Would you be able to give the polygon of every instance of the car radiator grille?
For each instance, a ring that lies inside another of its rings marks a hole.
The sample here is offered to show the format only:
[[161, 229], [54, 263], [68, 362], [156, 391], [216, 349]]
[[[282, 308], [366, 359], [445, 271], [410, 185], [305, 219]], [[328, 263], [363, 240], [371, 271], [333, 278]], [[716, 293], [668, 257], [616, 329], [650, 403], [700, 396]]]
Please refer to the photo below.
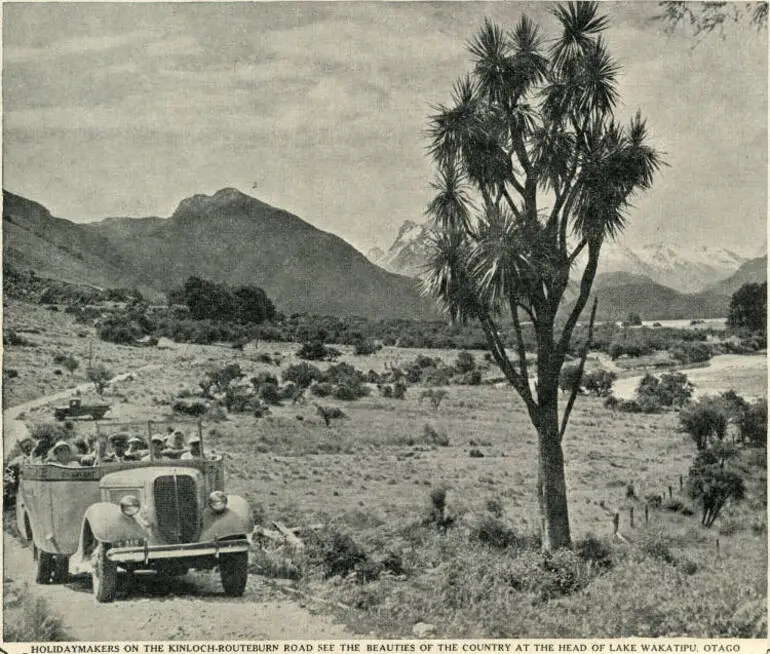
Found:
[[157, 478], [154, 483], [154, 494], [157, 526], [160, 534], [167, 543], [184, 543], [195, 542], [199, 535], [199, 522], [196, 484], [192, 477], [184, 475], [170, 475]]

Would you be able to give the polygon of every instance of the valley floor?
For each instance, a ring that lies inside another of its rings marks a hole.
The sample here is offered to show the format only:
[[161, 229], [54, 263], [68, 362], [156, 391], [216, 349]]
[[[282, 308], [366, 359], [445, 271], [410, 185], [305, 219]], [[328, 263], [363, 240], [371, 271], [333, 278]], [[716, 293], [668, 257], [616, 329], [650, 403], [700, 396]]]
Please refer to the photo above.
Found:
[[[257, 555], [253, 570], [267, 577], [295, 577], [296, 588], [330, 602], [350, 607], [336, 610], [351, 634], [411, 637], [415, 623], [432, 623], [431, 637], [685, 635], [728, 635], [736, 611], [749, 612], [748, 625], [767, 595], [766, 471], [752, 466], [750, 490], [744, 503], [729, 508], [712, 531], [700, 527], [697, 517], [655, 509], [645, 527], [643, 498], [649, 495], [677, 496], [695, 453], [691, 439], [678, 432], [677, 414], [646, 415], [613, 413], [596, 398], [580, 397], [564, 441], [571, 524], [575, 541], [592, 534], [609, 541], [614, 513], [620, 513], [620, 530], [629, 545], [613, 544], [615, 566], [607, 572], [588, 571], [591, 576], [576, 594], [543, 599], [509, 581], [527, 556], [500, 551], [476, 538], [480, 525], [491, 515], [520, 539], [537, 532], [536, 473], [536, 436], [522, 403], [508, 387], [484, 386], [447, 386], [448, 395], [437, 411], [419, 400], [419, 388], [410, 387], [403, 401], [371, 395], [355, 402], [323, 401], [341, 407], [347, 416], [326, 426], [312, 404], [275, 407], [266, 419], [238, 413], [204, 425], [205, 446], [226, 456], [227, 490], [246, 496], [260, 522], [280, 521], [296, 526], [320, 524], [350, 537], [374, 559], [396, 551], [407, 569], [406, 575], [365, 584], [337, 578], [326, 579], [307, 560]], [[193, 391], [206, 370], [237, 362], [248, 378], [264, 370], [280, 376], [279, 367], [258, 362], [254, 355], [225, 347], [166, 344], [152, 348], [123, 347], [98, 341], [90, 331], [61, 314], [10, 301], [5, 322], [38, 346], [6, 348], [4, 366], [18, 371], [3, 389], [6, 408], [83, 383], [88, 354], [117, 373], [154, 366], [111, 385], [103, 398], [113, 406], [105, 423], [164, 418], [171, 413], [171, 402], [182, 390]], [[248, 626], [240, 622], [229, 632], [202, 631], [182, 618], [207, 612], [211, 620], [258, 609], [266, 600], [258, 577], [243, 604], [230, 605], [195, 588], [189, 598], [151, 587], [104, 610], [117, 613], [139, 607], [149, 614], [171, 602], [190, 603], [178, 617], [181, 638], [254, 638], [266, 633], [271, 611]], [[383, 371], [386, 364], [415, 358], [419, 351], [387, 348], [373, 356], [354, 356], [347, 347], [343, 359], [361, 370]], [[446, 510], [456, 524], [444, 534], [424, 524], [435, 488], [446, 489]], [[689, 577], [681, 564], [634, 556], [646, 541], [665, 536], [673, 561], [692, 561], [699, 572]], [[89, 599], [82, 582], [53, 590], [52, 601], [67, 616], [67, 597]], [[341, 637], [337, 627], [311, 621], [288, 637]], [[72, 353], [83, 363], [75, 373], [54, 374], [53, 354]], [[97, 640], [127, 637], [101, 631], [99, 617], [76, 633], [79, 639]], [[295, 345], [261, 343], [258, 350], [284, 355], [283, 367], [294, 362]], [[52, 404], [27, 408], [18, 418], [30, 422], [50, 421]], [[448, 445], [440, 446], [427, 437], [427, 426], [446, 437]], [[766, 385], [766, 377], [751, 369], [752, 390]], [[429, 350], [425, 352], [451, 363], [457, 352]], [[89, 434], [94, 424], [86, 421], [76, 423], [78, 433]], [[638, 586], [634, 598], [623, 596], [625, 583]], [[9, 555], [28, 556], [11, 542]], [[704, 599], [704, 593], [721, 593], [723, 600]], [[100, 606], [93, 614], [112, 623]], [[271, 604], [279, 618], [284, 608]]]

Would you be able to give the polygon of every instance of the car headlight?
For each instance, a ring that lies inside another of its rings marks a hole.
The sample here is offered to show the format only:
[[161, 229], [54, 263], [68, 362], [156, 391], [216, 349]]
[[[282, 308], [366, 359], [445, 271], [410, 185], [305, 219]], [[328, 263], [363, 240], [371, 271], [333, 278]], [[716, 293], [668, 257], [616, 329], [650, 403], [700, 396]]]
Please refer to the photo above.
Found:
[[227, 507], [227, 498], [226, 494], [222, 491], [215, 491], [210, 494], [208, 500], [208, 504], [212, 511], [219, 513], [223, 512]]
[[127, 495], [122, 497], [119, 503], [122, 513], [127, 516], [132, 517], [138, 513], [140, 509], [140, 501], [135, 495]]

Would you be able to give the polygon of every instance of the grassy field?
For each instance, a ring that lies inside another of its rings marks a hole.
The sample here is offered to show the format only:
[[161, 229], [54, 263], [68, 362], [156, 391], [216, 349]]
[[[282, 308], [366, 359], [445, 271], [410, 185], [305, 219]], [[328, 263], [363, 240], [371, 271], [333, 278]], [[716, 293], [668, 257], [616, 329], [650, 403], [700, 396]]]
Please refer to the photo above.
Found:
[[[228, 490], [245, 495], [263, 525], [277, 519], [291, 526], [326, 525], [319, 533], [306, 535], [308, 546], [302, 553], [255, 553], [253, 570], [267, 576], [290, 577], [297, 590], [345, 606], [340, 615], [357, 633], [409, 637], [416, 622], [434, 624], [436, 637], [506, 636], [763, 635], [767, 581], [766, 469], [755, 451], [742, 454], [748, 491], [744, 503], [728, 507], [711, 530], [700, 527], [698, 516], [654, 507], [644, 525], [644, 497], [672, 492], [688, 509], [690, 501], [679, 496], [680, 476], [685, 478], [694, 455], [693, 441], [677, 431], [677, 414], [644, 415], [613, 413], [596, 398], [580, 397], [564, 441], [572, 536], [583, 548], [546, 561], [537, 551], [536, 434], [518, 397], [507, 386], [451, 386], [438, 411], [419, 401], [419, 386], [410, 387], [404, 400], [380, 398], [376, 392], [355, 402], [319, 401], [342, 408], [346, 416], [327, 427], [312, 404], [275, 407], [267, 418], [235, 413], [204, 425], [205, 447], [225, 455]], [[53, 374], [52, 355], [61, 352], [83, 357], [92, 341], [94, 358], [118, 373], [148, 364], [163, 364], [159, 370], [115, 384], [104, 397], [113, 405], [109, 421], [160, 419], [170, 416], [172, 399], [182, 391], [192, 392], [206, 370], [237, 361], [248, 378], [262, 370], [280, 375], [280, 367], [257, 362], [256, 353], [223, 347], [167, 345], [166, 349], [119, 347], [79, 336], [68, 317], [23, 304], [6, 309], [7, 327], [38, 329], [24, 334], [39, 347], [8, 347], [4, 367], [16, 368], [20, 376], [6, 385], [5, 402], [10, 405], [83, 381], [84, 362], [74, 376]], [[342, 347], [344, 360], [365, 371], [412, 360], [420, 351], [387, 348], [367, 358]], [[430, 522], [432, 491], [446, 491], [446, 529]], [[283, 355], [282, 368], [295, 361], [296, 344], [260, 344], [259, 350]], [[350, 575], [327, 575], [332, 555], [357, 566]], [[424, 353], [452, 363], [457, 352], [430, 350]], [[49, 409], [30, 410], [27, 420], [49, 420]], [[612, 515], [619, 512], [621, 539], [612, 539]], [[94, 425], [83, 421], [75, 430], [88, 435]], [[426, 425], [449, 441], [438, 446]], [[751, 378], [752, 389], [764, 382]]]

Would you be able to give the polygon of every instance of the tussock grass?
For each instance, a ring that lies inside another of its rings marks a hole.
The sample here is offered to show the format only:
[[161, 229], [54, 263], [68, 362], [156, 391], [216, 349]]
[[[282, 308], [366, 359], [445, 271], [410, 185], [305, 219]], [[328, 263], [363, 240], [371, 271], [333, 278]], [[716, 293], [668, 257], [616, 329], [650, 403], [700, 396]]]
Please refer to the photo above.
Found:
[[69, 637], [63, 626], [62, 619], [52, 611], [44, 599], [29, 594], [28, 586], [26, 584], [20, 587], [6, 588], [3, 599], [3, 637], [5, 642], [28, 642], [69, 641]]

